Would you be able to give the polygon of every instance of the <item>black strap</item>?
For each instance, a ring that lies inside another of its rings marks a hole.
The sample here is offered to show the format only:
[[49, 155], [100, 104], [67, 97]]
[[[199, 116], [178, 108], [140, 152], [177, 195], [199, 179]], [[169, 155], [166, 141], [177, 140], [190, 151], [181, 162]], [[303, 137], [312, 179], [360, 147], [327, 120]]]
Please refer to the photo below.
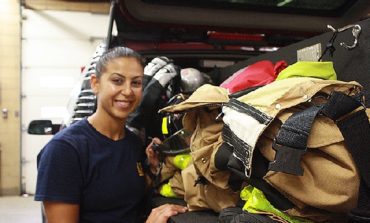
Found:
[[337, 124], [345, 140], [346, 145], [350, 151], [353, 158], [366, 185], [370, 188], [370, 128], [368, 118], [366, 114], [365, 110], [361, 110], [348, 116], [348, 117], [337, 122]]
[[312, 106], [307, 109], [297, 112], [290, 116], [282, 126], [277, 135], [273, 144], [273, 148], [276, 152], [275, 160], [269, 163], [269, 170], [282, 172], [290, 174], [298, 175], [303, 176], [303, 170], [300, 164], [302, 155], [306, 152], [307, 148], [307, 142], [311, 129], [314, 120], [321, 110], [323, 106]]
[[370, 222], [370, 124], [365, 109], [362, 109], [351, 114], [347, 115], [350, 112], [362, 106], [362, 103], [354, 97], [351, 97], [340, 92], [335, 92], [323, 110], [326, 115], [336, 121], [339, 128], [344, 138], [345, 143], [351, 154], [355, 162], [360, 174], [360, 187], [359, 192], [358, 205], [356, 209], [352, 211], [352, 222]]
[[355, 162], [360, 174], [360, 188], [359, 193], [358, 206], [351, 214], [362, 221], [352, 221], [354, 222], [363, 222], [363, 219], [370, 221], [370, 124], [365, 109], [353, 112], [363, 105], [359, 99], [362, 95], [357, 95], [353, 97], [347, 95], [341, 92], [333, 92], [327, 103], [323, 106], [313, 107], [294, 114], [284, 123], [275, 140], [273, 147], [276, 151], [276, 156], [274, 161], [270, 163], [269, 169], [272, 170], [295, 174], [303, 173], [298, 161], [304, 153], [307, 145], [307, 141], [311, 126], [316, 115], [320, 112], [335, 121], [343, 136], [345, 143]]

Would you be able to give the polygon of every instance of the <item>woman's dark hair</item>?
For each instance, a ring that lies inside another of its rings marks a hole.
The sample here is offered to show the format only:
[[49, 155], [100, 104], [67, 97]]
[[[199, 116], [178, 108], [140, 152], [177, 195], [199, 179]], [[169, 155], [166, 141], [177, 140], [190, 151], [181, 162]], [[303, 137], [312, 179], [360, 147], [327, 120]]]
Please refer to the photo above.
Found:
[[96, 64], [96, 75], [99, 79], [100, 78], [102, 73], [104, 72], [108, 63], [113, 60], [117, 58], [124, 57], [129, 57], [136, 58], [139, 63], [144, 67], [144, 64], [143, 59], [140, 54], [135, 51], [131, 49], [126, 47], [119, 46], [111, 49], [104, 53], [100, 58]]

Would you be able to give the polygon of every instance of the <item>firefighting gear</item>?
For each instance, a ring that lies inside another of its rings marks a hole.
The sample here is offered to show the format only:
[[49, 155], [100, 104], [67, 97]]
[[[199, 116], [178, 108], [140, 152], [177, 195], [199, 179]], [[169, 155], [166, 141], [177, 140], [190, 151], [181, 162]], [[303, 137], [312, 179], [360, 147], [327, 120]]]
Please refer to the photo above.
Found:
[[144, 90], [145, 88], [154, 75], [163, 67], [172, 61], [169, 58], [162, 56], [159, 57], [153, 58], [144, 68], [143, 86]]
[[206, 80], [204, 76], [205, 74], [202, 73], [198, 70], [194, 68], [183, 68], [185, 69], [181, 69], [180, 73], [181, 77], [181, 92], [183, 93], [190, 94], [192, 93], [201, 86], [206, 83]]
[[296, 223], [314, 223], [311, 221], [300, 218], [295, 218], [288, 215], [278, 209], [275, 208], [266, 198], [263, 192], [260, 190], [250, 185], [249, 185], [245, 187], [244, 187], [242, 191], [240, 192], [240, 196], [243, 201], [246, 201], [242, 209], [250, 213], [255, 213], [267, 215], [271, 215], [273, 219], [278, 219], [283, 222]]
[[[172, 78], [178, 77], [178, 69], [171, 63], [166, 64], [154, 74], [150, 81], [145, 86], [143, 90], [143, 96], [141, 101], [139, 105], [135, 111], [130, 115], [127, 121], [127, 126], [131, 129], [136, 129], [135, 132], [140, 132], [144, 142], [146, 137], [157, 137], [163, 139], [160, 126], [162, 121], [162, 117], [158, 115], [158, 110], [163, 107], [167, 104], [166, 91], [167, 86]], [[164, 64], [157, 61], [167, 61], [163, 58], [155, 58], [152, 63], [157, 62], [157, 65], [150, 64], [146, 65], [152, 68], [147, 70], [153, 71], [160, 67], [160, 65]], [[144, 75], [144, 77], [152, 77], [148, 75]]]
[[154, 58], [144, 67], [144, 75], [150, 76], [154, 76], [158, 71], [159, 70], [163, 67], [170, 62], [171, 62], [169, 58], [162, 56]]
[[172, 78], [173, 78], [179, 74], [178, 70], [173, 63], [168, 63], [159, 70], [157, 71], [153, 77], [153, 79], [157, 80], [162, 87], [166, 87]]
[[168, 155], [173, 156], [179, 154], [186, 153], [190, 151], [189, 145], [190, 143], [190, 139], [191, 133], [184, 129], [182, 129], [177, 132], [164, 140], [161, 144], [157, 145], [157, 144], [154, 145], [154, 149], [161, 155]]

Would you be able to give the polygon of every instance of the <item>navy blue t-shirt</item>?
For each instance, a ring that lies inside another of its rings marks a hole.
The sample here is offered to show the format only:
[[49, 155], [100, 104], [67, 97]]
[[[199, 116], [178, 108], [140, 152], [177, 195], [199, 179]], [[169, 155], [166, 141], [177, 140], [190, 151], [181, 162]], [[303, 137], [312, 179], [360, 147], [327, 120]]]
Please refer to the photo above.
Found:
[[100, 133], [84, 119], [59, 132], [41, 151], [38, 156], [38, 174], [35, 200], [42, 201], [58, 201], [76, 204], [80, 204], [80, 222], [115, 223], [130, 223], [137, 222], [141, 206], [144, 196], [145, 184], [144, 175], [142, 167], [145, 154], [140, 139], [126, 128], [125, 138], [115, 141], [105, 136]]

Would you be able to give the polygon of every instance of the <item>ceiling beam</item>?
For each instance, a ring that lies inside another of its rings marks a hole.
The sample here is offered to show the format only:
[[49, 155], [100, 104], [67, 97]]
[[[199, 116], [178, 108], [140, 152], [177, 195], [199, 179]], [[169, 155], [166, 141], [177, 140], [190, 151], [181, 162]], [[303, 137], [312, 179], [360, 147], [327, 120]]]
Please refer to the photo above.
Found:
[[23, 0], [22, 5], [26, 8], [36, 10], [51, 10], [72, 11], [89, 12], [94, 13], [107, 14], [109, 13], [110, 3], [109, 1], [99, 1], [101, 2], [95, 1], [78, 1], [72, 0], [74, 1], [68, 0]]

